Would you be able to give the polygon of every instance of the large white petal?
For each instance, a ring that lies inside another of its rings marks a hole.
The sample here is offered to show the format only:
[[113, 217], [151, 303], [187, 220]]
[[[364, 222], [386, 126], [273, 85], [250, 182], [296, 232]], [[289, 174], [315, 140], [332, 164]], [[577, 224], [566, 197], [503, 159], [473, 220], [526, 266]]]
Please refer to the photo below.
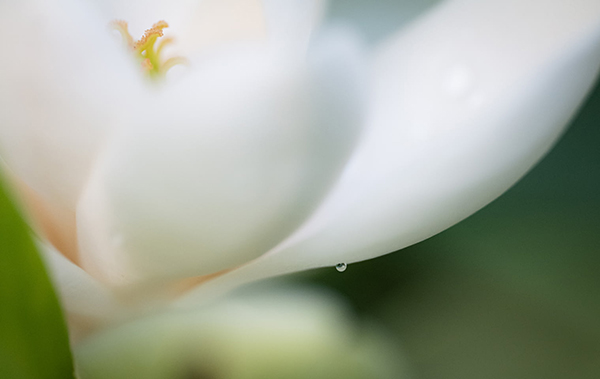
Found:
[[279, 47], [297, 51], [301, 54], [305, 53], [308, 47], [312, 34], [318, 26], [326, 11], [326, 0], [262, 0], [264, 8], [268, 38], [273, 43], [279, 45]]
[[124, 284], [152, 278], [172, 278], [210, 274], [237, 266], [266, 252], [290, 233], [311, 213], [338, 176], [355, 143], [362, 121], [359, 51], [350, 37], [337, 33], [312, 57], [309, 66], [255, 46], [217, 55], [185, 81], [163, 93], [158, 102], [148, 105], [147, 114], [141, 114], [137, 124], [123, 131], [100, 163], [78, 210], [79, 235], [83, 267], [111, 284]]
[[308, 268], [354, 262], [391, 252], [420, 241], [460, 221], [497, 197], [532, 167], [557, 139], [594, 82], [600, 63], [600, 2], [593, 0], [566, 1], [516, 0], [481, 1], [471, 0], [455, 0], [445, 4], [381, 48], [374, 69], [374, 92], [372, 110], [366, 134], [340, 181], [317, 212], [296, 235], [269, 253], [251, 263], [202, 286], [182, 300], [183, 304], [214, 290], [219, 291], [250, 280]]
[[205, 52], [226, 43], [244, 43], [249, 41], [264, 40], [266, 36], [265, 15], [259, 0], [200, 0], [196, 6], [190, 8], [183, 25], [181, 40], [184, 49], [192, 54], [199, 52]]
[[209, 2], [212, 0], [173, 0], [169, 1], [155, 0], [130, 0], [126, 1], [114, 0], [99, 0], [94, 2], [105, 22], [109, 22], [116, 19], [126, 21], [131, 28], [132, 34], [141, 34], [154, 23], [160, 20], [165, 20], [168, 22], [178, 23], [185, 19], [191, 8], [196, 4]]
[[62, 206], [73, 209], [93, 159], [109, 132], [116, 124], [126, 110], [131, 109], [128, 99], [137, 100], [136, 84], [139, 79], [133, 71], [134, 66], [120, 50], [121, 46], [112, 39], [106, 25], [85, 2], [72, 0], [17, 1], [3, 2], [0, 6], [0, 49], [3, 55], [0, 64], [0, 154], [10, 168], [26, 183], [49, 200]]

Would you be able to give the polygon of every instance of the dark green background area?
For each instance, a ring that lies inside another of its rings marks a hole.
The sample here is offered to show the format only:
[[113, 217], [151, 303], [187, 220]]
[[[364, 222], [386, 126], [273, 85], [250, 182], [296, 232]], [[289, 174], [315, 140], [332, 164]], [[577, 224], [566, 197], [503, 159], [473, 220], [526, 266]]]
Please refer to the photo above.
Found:
[[347, 297], [362, 317], [375, 320], [386, 326], [403, 346], [417, 378], [422, 379], [501, 379], [600, 378], [600, 372], [600, 114], [600, 87], [598, 85], [564, 137], [545, 159], [520, 182], [500, 198], [463, 222], [428, 240], [399, 252], [369, 261], [351, 265], [344, 274], [334, 274], [330, 268], [296, 277], [332, 286]]

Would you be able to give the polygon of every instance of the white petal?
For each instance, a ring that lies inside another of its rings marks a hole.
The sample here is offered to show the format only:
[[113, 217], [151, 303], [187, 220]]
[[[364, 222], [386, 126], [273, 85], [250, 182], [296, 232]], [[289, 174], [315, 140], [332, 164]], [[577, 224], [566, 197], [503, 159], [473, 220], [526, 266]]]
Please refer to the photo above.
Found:
[[204, 275], [235, 267], [266, 252], [297, 227], [312, 211], [338, 176], [357, 138], [362, 114], [356, 49], [341, 45], [337, 51], [323, 48], [310, 67], [257, 48], [222, 54], [200, 69], [182, 85], [164, 93], [161, 104], [149, 107], [147, 117], [141, 117], [138, 124], [124, 131], [99, 166], [78, 211], [79, 234], [83, 266], [100, 278], [114, 284], [124, 284], [145, 279]]
[[126, 100], [138, 97], [134, 89], [138, 77], [132, 72], [134, 64], [125, 59], [120, 50], [121, 46], [112, 39], [106, 25], [98, 19], [92, 9], [86, 8], [85, 2], [70, 0], [3, 2], [0, 6], [0, 49], [2, 53], [0, 66], [0, 153], [11, 169], [31, 187], [53, 202], [74, 209], [81, 188], [87, 177], [91, 162], [111, 129], [125, 110], [132, 107]]
[[262, 0], [264, 8], [268, 36], [270, 41], [285, 48], [293, 49], [303, 54], [306, 50], [313, 32], [319, 24], [325, 13], [326, 7], [326, 0]]
[[64, 309], [70, 318], [76, 318], [79, 323], [86, 323], [90, 326], [106, 323], [120, 315], [125, 308], [113, 295], [108, 289], [80, 268], [68, 260], [50, 245], [39, 241], [37, 245], [48, 267], [50, 276], [56, 289]]
[[192, 54], [214, 48], [226, 43], [236, 43], [260, 40], [264, 40], [266, 35], [265, 16], [259, 0], [201, 0], [197, 6], [191, 8], [186, 18], [182, 33], [182, 43], [184, 48]]
[[114, 0], [104, 0], [100, 1], [96, 1], [98, 7], [105, 22], [109, 22], [114, 19], [123, 20], [127, 22], [131, 28], [131, 33], [135, 35], [143, 33], [145, 29], [149, 28], [155, 23], [160, 20], [164, 20], [177, 23], [185, 18], [185, 16], [194, 3], [202, 3], [206, 1], [182, 0], [172, 0], [168, 2], [159, 0], [130, 0], [126, 1]]
[[341, 180], [317, 212], [294, 237], [250, 264], [205, 284], [181, 302], [193, 301], [213, 290], [220, 291], [247, 281], [307, 268], [359, 261], [394, 251], [432, 236], [468, 216], [501, 194], [531, 168], [557, 139], [594, 82], [600, 63], [600, 3], [594, 0], [566, 1], [457, 1], [444, 5], [383, 47], [375, 66], [375, 86], [371, 118], [363, 142], [354, 155]]

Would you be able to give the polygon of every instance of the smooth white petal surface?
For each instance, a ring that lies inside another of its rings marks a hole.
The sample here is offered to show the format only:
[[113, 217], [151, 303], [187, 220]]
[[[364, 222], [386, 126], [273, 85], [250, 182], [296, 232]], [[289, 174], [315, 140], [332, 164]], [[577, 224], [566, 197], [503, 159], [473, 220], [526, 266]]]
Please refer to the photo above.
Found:
[[179, 86], [164, 92], [157, 102], [148, 104], [147, 113], [117, 138], [99, 164], [78, 210], [79, 237], [83, 267], [101, 279], [114, 284], [124, 284], [151, 279], [205, 275], [232, 268], [259, 256], [273, 247], [305, 220], [337, 178], [355, 144], [362, 121], [362, 89], [360, 85], [360, 56], [353, 39], [344, 37], [336, 49], [322, 49], [305, 65], [256, 46], [216, 55]]
[[178, 23], [185, 19], [190, 9], [194, 4], [210, 2], [210, 0], [174, 0], [170, 1], [154, 0], [129, 0], [125, 1], [115, 0], [98, 0], [93, 2], [107, 23], [115, 19], [123, 20], [128, 23], [135, 38], [139, 34], [143, 34], [144, 30], [150, 27], [156, 22], [160, 20]]
[[139, 78], [133, 71], [135, 65], [125, 59], [119, 44], [114, 42], [106, 26], [84, 2], [72, 0], [50, 0], [46, 1], [13, 1], [0, 3], [0, 50], [2, 54], [0, 67], [0, 154], [10, 168], [26, 183], [49, 200], [62, 206], [74, 209], [79, 193], [87, 177], [91, 163], [110, 130], [116, 126], [125, 111], [133, 108], [128, 100], [137, 100], [141, 96], [136, 91]]
[[251, 41], [264, 40], [266, 36], [266, 28], [264, 11], [259, 0], [202, 0], [190, 8], [184, 21], [181, 38], [182, 47], [191, 54], [202, 52], [215, 48], [225, 43], [243, 43]]
[[308, 47], [312, 34], [325, 14], [327, 0], [262, 0], [265, 14], [267, 32], [269, 40], [280, 48], [293, 50], [301, 54], [305, 53]]
[[520, 178], [554, 143], [594, 82], [600, 63], [600, 2], [593, 0], [564, 1], [518, 0], [479, 1], [473, 0], [454, 0], [446, 3], [382, 47], [374, 66], [374, 92], [370, 118], [365, 136], [340, 181], [317, 212], [296, 235], [269, 253], [251, 263], [202, 286], [182, 300], [182, 305], [213, 290], [219, 291], [250, 280], [308, 268], [360, 261], [394, 251], [427, 238], [463, 219], [494, 199]]

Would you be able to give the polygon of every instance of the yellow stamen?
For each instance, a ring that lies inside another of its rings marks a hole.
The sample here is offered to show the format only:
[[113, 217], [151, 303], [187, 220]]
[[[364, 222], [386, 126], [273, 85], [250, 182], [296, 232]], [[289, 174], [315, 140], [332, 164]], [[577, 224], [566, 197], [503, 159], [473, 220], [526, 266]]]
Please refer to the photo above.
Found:
[[156, 54], [159, 55], [160, 55], [165, 46], [166, 46], [173, 43], [174, 41], [175, 40], [171, 37], [165, 37], [160, 41], [156, 50]]
[[142, 61], [141, 65], [143, 72], [147, 73], [153, 70], [154, 68], [153, 64], [151, 63], [150, 59], [147, 58]]
[[164, 35], [163, 29], [169, 26], [166, 22], [161, 20], [145, 31], [143, 36], [135, 42], [128, 30], [128, 24], [122, 20], [116, 20], [110, 23], [110, 27], [120, 33], [124, 42], [133, 52], [136, 57], [141, 63], [141, 67], [143, 72], [152, 78], [159, 78], [164, 76], [168, 71], [172, 67], [179, 64], [187, 64], [187, 59], [180, 57], [174, 57], [164, 60], [161, 56], [163, 48], [167, 45], [173, 43], [173, 38], [167, 37], [162, 40], [155, 46], [158, 39]]
[[120, 33], [123, 40], [128, 46], [132, 46], [134, 43], [134, 41], [128, 30], [128, 23], [122, 20], [115, 20], [110, 23], [110, 27]]

